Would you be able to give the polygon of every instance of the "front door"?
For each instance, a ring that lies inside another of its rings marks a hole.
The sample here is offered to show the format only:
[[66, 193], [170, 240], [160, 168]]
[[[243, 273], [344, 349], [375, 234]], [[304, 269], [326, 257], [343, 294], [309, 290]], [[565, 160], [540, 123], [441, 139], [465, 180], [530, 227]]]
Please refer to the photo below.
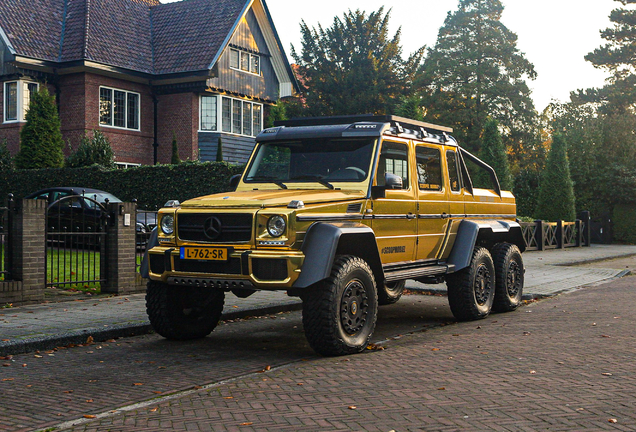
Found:
[[409, 261], [413, 260], [416, 252], [417, 226], [417, 203], [411, 177], [408, 141], [401, 142], [397, 141], [383, 141], [376, 173], [376, 181], [378, 186], [385, 186], [385, 173], [394, 174], [402, 178], [403, 185], [402, 189], [387, 189], [385, 197], [374, 200], [372, 226], [375, 233], [381, 259], [383, 264]]

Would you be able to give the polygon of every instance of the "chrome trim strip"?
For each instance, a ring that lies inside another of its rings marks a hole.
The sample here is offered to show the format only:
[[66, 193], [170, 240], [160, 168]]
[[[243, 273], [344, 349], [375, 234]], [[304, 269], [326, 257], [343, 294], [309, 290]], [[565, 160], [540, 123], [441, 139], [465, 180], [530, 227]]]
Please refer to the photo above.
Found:
[[322, 215], [316, 214], [318, 215], [297, 215], [296, 218], [297, 221], [339, 221], [360, 220], [364, 217], [360, 214], [328, 214]]

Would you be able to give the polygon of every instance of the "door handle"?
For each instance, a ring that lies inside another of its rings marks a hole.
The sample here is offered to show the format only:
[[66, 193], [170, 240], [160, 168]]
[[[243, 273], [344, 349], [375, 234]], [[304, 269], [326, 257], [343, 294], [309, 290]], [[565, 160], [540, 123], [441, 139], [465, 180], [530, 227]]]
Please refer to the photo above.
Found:
[[415, 219], [416, 215], [412, 213], [409, 213], [405, 216], [407, 216], [407, 219]]
[[450, 215], [444, 212], [441, 215], [442, 219], [446, 219], [450, 218]]

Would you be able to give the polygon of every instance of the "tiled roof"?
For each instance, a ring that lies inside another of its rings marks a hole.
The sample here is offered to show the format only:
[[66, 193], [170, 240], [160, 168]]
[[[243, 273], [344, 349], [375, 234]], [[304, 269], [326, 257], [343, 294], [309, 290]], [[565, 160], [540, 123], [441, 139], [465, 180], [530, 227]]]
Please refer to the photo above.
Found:
[[18, 55], [57, 62], [85, 60], [151, 74], [163, 74], [204, 70], [209, 68], [247, 3], [247, 0], [187, 0], [161, 5], [158, 0], [0, 0], [0, 26]]

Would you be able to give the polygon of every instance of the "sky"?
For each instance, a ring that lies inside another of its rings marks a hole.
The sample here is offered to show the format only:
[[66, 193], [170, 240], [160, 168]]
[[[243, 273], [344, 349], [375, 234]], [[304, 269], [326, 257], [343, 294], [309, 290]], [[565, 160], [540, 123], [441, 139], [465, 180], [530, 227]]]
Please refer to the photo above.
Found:
[[[604, 43], [599, 31], [610, 26], [609, 15], [611, 10], [622, 5], [616, 0], [502, 0], [505, 7], [502, 21], [506, 27], [518, 35], [518, 48], [535, 67], [538, 77], [533, 81], [528, 81], [537, 110], [541, 111], [553, 100], [568, 102], [570, 92], [578, 89], [602, 86], [609, 73], [596, 69], [583, 59], [585, 55]], [[321, 26], [329, 28], [335, 16], [341, 16], [350, 9], [372, 12], [383, 6], [391, 11], [390, 25], [392, 34], [401, 27], [402, 33], [401, 42], [405, 57], [422, 46], [434, 47], [439, 29], [450, 11], [457, 10], [458, 0], [321, 0], [317, 3], [301, 1], [279, 0], [265, 0], [287, 55], [291, 64], [291, 45], [300, 50], [300, 23], [302, 19], [311, 27]], [[160, 0], [165, 3], [179, 0]]]

